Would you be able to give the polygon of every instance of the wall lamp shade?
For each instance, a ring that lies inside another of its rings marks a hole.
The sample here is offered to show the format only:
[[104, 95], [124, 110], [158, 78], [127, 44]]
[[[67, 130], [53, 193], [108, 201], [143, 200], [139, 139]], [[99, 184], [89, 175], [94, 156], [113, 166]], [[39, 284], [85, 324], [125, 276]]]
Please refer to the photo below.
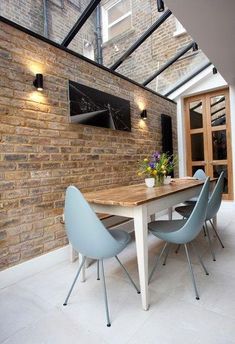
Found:
[[164, 9], [164, 4], [163, 0], [157, 0], [157, 6], [158, 12], [163, 12], [165, 8]]
[[42, 91], [43, 89], [43, 75], [41, 74], [36, 74], [36, 77], [34, 81], [33, 80], [33, 84], [38, 91]]
[[147, 111], [145, 110], [143, 110], [140, 115], [140, 117], [144, 120], [148, 119], [147, 118]]

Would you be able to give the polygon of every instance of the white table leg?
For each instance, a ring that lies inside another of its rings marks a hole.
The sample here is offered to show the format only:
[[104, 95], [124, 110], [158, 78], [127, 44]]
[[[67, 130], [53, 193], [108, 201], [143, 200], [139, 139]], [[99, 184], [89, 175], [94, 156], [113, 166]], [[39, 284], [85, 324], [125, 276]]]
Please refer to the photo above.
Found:
[[72, 245], [69, 243], [69, 254], [70, 262], [74, 262], [77, 258], [78, 256], [77, 252], [73, 249]]
[[140, 288], [141, 292], [142, 306], [144, 310], [148, 310], [149, 306], [148, 287], [148, 252], [147, 237], [148, 233], [147, 226], [147, 209], [146, 205], [135, 207], [134, 212], [134, 224], [136, 244], [137, 256], [138, 267], [139, 275]]
[[172, 220], [173, 207], [169, 207], [171, 208], [168, 208], [168, 219], [171, 220]]

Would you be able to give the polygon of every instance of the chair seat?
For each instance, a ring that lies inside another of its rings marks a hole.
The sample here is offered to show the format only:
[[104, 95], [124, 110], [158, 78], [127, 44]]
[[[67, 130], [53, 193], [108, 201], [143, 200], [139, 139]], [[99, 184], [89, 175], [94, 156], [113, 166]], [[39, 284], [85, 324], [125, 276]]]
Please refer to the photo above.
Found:
[[173, 240], [174, 243], [174, 232], [176, 232], [182, 227], [183, 227], [187, 220], [182, 220], [184, 219], [181, 220], [172, 220], [166, 221], [168, 220], [156, 221], [150, 222], [148, 225], [148, 227], [151, 233], [162, 240], [169, 241]]
[[193, 204], [188, 204], [190, 205], [176, 207], [175, 210], [178, 213], [185, 218], [188, 218], [189, 217], [191, 213], [194, 208], [195, 205]]
[[197, 203], [198, 197], [194, 197], [184, 202], [186, 205], [195, 205], [196, 201]]
[[131, 238], [130, 234], [124, 231], [125, 230], [114, 229], [110, 231], [110, 234], [115, 238], [113, 239], [117, 240], [121, 247], [126, 247], [126, 246], [129, 242], [131, 239]]

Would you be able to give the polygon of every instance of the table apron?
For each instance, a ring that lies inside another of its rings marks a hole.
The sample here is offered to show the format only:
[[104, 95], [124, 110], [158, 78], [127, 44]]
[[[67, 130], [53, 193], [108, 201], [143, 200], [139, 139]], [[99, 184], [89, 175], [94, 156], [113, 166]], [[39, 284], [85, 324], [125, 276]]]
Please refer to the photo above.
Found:
[[[149, 216], [157, 212], [164, 210], [184, 201], [196, 196], [199, 194], [202, 186], [200, 185], [189, 189], [183, 190], [173, 194], [151, 201], [144, 203], [147, 207], [147, 215]], [[90, 203], [93, 210], [98, 213], [102, 213], [127, 217], [131, 218], [135, 218], [135, 213], [134, 209], [142, 207], [143, 205], [133, 206], [109, 205], [104, 205], [100, 204]]]

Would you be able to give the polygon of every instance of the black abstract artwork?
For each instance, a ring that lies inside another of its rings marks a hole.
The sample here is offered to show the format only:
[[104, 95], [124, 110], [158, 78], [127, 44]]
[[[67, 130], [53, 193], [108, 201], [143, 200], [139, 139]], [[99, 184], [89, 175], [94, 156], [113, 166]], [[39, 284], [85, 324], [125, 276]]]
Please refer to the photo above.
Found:
[[130, 105], [129, 101], [106, 93], [90, 87], [71, 81], [69, 81], [69, 88], [70, 110], [71, 122], [100, 127], [110, 128], [116, 130], [131, 131]]

